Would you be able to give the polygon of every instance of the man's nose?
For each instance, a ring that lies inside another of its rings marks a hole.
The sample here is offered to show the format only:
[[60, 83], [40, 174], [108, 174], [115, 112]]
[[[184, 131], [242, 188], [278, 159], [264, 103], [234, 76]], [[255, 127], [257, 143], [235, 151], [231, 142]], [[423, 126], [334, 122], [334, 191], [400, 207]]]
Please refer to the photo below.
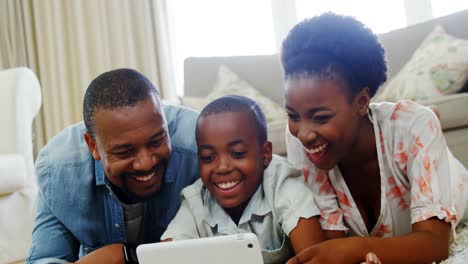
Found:
[[148, 170], [154, 167], [156, 160], [157, 159], [155, 154], [148, 149], [144, 149], [140, 150], [136, 156], [135, 161], [134, 159], [133, 165], [135, 170]]

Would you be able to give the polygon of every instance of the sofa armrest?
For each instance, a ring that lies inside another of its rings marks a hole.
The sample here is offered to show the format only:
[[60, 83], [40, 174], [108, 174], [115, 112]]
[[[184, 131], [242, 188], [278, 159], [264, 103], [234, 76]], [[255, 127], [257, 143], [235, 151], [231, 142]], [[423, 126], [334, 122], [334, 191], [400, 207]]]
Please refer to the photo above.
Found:
[[440, 113], [440, 119], [442, 128], [444, 131], [446, 130], [464, 127], [468, 127], [468, 116], [467, 112], [468, 102], [468, 93], [459, 93], [455, 94], [447, 95], [418, 102], [424, 105], [435, 105], [439, 109]]
[[20, 190], [25, 187], [26, 171], [26, 166], [24, 158], [20, 155], [10, 154], [0, 154], [0, 195], [12, 193]]

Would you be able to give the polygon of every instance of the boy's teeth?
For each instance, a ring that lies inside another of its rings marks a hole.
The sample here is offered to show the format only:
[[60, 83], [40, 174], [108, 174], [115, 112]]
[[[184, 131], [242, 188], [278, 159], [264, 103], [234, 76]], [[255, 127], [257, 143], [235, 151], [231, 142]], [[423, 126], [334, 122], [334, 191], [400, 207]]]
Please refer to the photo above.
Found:
[[304, 147], [304, 149], [307, 153], [312, 154], [322, 151], [328, 144], [329, 143], [326, 143], [316, 148], [310, 149], [308, 149]]
[[155, 172], [147, 176], [142, 176], [134, 177], [139, 181], [145, 182], [151, 179], [155, 176]]
[[240, 182], [238, 179], [237, 181], [233, 181], [220, 183], [217, 183], [216, 186], [222, 189], [226, 189], [231, 188]]

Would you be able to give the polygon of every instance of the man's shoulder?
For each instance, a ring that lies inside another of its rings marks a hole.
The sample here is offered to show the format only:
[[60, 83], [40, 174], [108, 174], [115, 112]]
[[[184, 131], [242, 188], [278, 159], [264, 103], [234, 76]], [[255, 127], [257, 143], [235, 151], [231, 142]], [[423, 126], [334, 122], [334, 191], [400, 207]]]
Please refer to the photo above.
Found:
[[94, 160], [83, 138], [85, 127], [83, 123], [77, 123], [66, 128], [49, 141], [40, 152], [35, 162], [36, 173], [41, 191], [45, 194], [49, 191], [58, 191], [55, 189], [72, 184], [76, 188], [82, 183], [94, 180]]
[[38, 158], [39, 159], [46, 155], [51, 162], [59, 164], [71, 164], [82, 163], [83, 161], [87, 161], [92, 157], [90, 152], [84, 139], [83, 135], [86, 129], [82, 121], [76, 124], [67, 127], [60, 132], [47, 143], [40, 152]]
[[164, 105], [164, 111], [168, 126], [168, 128], [172, 146], [175, 151], [187, 151], [191, 153], [196, 153], [197, 147], [196, 145], [195, 132], [196, 123], [198, 118], [198, 112], [183, 106], [169, 105]]

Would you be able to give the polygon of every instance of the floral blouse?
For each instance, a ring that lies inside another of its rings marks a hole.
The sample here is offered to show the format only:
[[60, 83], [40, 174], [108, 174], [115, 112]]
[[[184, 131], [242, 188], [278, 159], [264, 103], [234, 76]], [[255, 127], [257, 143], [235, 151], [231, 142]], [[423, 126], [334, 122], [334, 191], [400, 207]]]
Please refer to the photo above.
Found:
[[373, 124], [376, 140], [381, 182], [381, 204], [379, 217], [376, 224], [369, 233], [350, 192], [337, 166], [329, 171], [324, 171], [317, 168], [307, 159], [300, 141], [290, 133], [288, 127], [286, 133], [288, 159], [294, 164], [301, 167], [306, 181], [316, 196], [316, 202], [321, 211], [321, 223], [323, 228], [327, 230], [345, 230], [350, 235], [386, 237], [398, 236], [411, 232], [411, 224], [435, 217], [451, 224], [453, 229], [463, 219], [468, 219], [468, 187], [468, 172], [454, 157], [447, 146], [438, 120], [431, 110], [410, 101], [401, 101], [397, 103], [374, 103], [370, 105], [369, 118]]

